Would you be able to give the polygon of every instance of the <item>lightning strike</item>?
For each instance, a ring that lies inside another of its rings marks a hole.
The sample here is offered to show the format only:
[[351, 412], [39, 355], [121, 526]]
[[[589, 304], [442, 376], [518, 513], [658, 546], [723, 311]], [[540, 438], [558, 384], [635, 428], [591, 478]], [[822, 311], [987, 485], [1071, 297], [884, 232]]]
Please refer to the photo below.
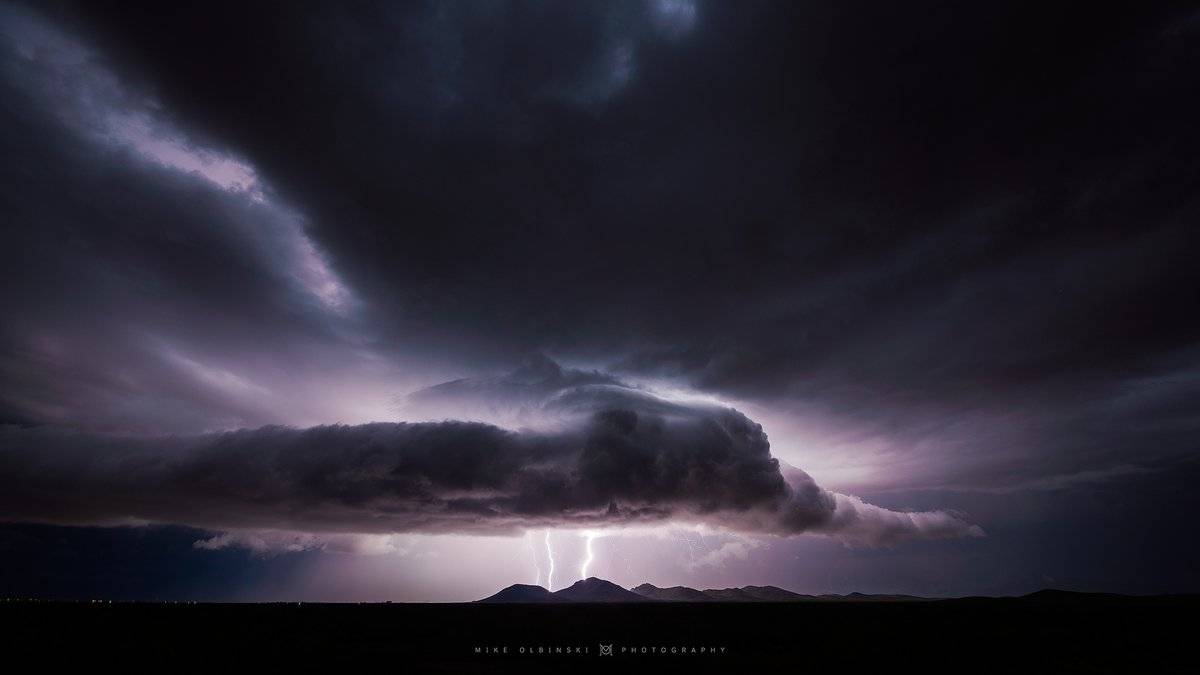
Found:
[[550, 539], [550, 531], [547, 529], [545, 537], [545, 544], [549, 561], [549, 569], [547, 579], [547, 590], [553, 591], [554, 557]]
[[586, 539], [586, 556], [581, 567], [581, 579], [588, 579], [588, 569], [594, 558], [592, 544], [597, 535], [593, 532], [588, 531], [583, 533], [583, 535]]

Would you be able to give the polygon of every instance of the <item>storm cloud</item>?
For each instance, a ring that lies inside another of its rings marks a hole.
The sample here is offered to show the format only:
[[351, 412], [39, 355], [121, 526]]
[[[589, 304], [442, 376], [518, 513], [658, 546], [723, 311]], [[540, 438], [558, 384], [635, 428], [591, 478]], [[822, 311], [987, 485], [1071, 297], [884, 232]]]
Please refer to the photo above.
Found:
[[[213, 528], [212, 548], [285, 527], [281, 547], [313, 548], [308, 532], [461, 531], [507, 533], [534, 526], [596, 527], [680, 519], [748, 532], [819, 532], [853, 545], [949, 536], [908, 561], [913, 569], [939, 569], [957, 545], [974, 547], [954, 578], [969, 586], [983, 553], [1026, 570], [1010, 587], [1033, 591], [1061, 543], [1044, 532], [1088, 532], [1115, 580], [1153, 578], [1127, 561], [1153, 552], [1155, 570], [1198, 557], [1194, 539], [1144, 527], [1186, 511], [1179, 470], [1197, 455], [1200, 426], [1200, 231], [1199, 23], [1193, 9], [1162, 5], [1071, 7], [1029, 3], [753, 3], [647, 0], [602, 2], [366, 3], [281, 8], [264, 3], [125, 3], [57, 1], [0, 3], [0, 207], [6, 244], [0, 278], [0, 423], [5, 423], [6, 483], [25, 498], [5, 497], [0, 518], [77, 522], [182, 522]], [[476, 463], [456, 473], [436, 460], [438, 447], [460, 447]], [[1062, 569], [1089, 569], [1097, 555], [1082, 555]], [[863, 558], [887, 576], [894, 559]], [[1130, 507], [1134, 493], [1171, 495]]]
[[540, 406], [548, 413], [561, 412], [556, 431], [512, 431], [479, 422], [383, 423], [301, 429], [273, 427], [197, 436], [147, 437], [98, 435], [47, 429], [7, 429], [0, 433], [0, 511], [7, 520], [97, 525], [139, 522], [187, 525], [217, 530], [273, 530], [351, 534], [434, 533], [515, 534], [530, 528], [599, 528], [681, 521], [744, 532], [789, 535], [811, 532], [832, 535], [852, 544], [879, 545], [914, 539], [983, 535], [982, 530], [955, 513], [891, 511], [820, 488], [805, 472], [789, 467], [782, 471], [761, 427], [734, 409], [674, 403], [619, 384], [582, 384], [557, 391]]

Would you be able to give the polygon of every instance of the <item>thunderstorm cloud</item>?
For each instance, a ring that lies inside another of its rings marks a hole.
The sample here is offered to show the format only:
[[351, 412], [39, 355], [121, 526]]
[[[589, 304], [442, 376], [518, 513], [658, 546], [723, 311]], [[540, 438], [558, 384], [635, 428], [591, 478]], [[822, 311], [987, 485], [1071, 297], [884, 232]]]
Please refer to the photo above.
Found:
[[[554, 430], [509, 430], [485, 423], [457, 421], [320, 426], [306, 429], [274, 427], [187, 436], [141, 436], [101, 435], [46, 429], [7, 429], [0, 433], [0, 509], [11, 518], [64, 524], [175, 523], [219, 530], [257, 529], [360, 534], [423, 533], [516, 534], [530, 528], [592, 528], [673, 521], [694, 522], [741, 532], [792, 535], [807, 532], [827, 534], [855, 544], [880, 545], [912, 539], [982, 536], [982, 530], [953, 512], [894, 512], [819, 487], [809, 475], [774, 459], [762, 427], [732, 408], [672, 402], [593, 374], [566, 373], [544, 362], [565, 381], [601, 380], [555, 390], [553, 383], [523, 383], [519, 386], [550, 390], [538, 408], [553, 419]], [[474, 388], [460, 380], [455, 388]]]
[[[1037, 3], [826, 3], [671, 0], [319, 3], [137, 3], [0, 0], [0, 552], [0, 595], [19, 595], [52, 577], [80, 598], [112, 581], [87, 555], [184, 541], [178, 561], [248, 570], [229, 549], [296, 552], [281, 567], [329, 552], [406, 552], [414, 538], [435, 563], [418, 579], [416, 555], [394, 570], [379, 556], [341, 556], [328, 579], [371, 578], [348, 597], [468, 598], [436, 579], [475, 580], [478, 594], [530, 572], [543, 552], [511, 534], [553, 529], [563, 570], [578, 532], [598, 531], [594, 571], [675, 585], [687, 569], [715, 584], [744, 585], [747, 576], [798, 589], [952, 594], [1029, 592], [1050, 583], [1136, 592], [1196, 590], [1200, 550], [1190, 532], [1197, 501], [1200, 376], [1200, 124], [1200, 25], [1193, 10], [1154, 3], [1078, 8]], [[677, 524], [736, 539], [724, 547], [635, 533]], [[130, 583], [129, 597], [169, 597], [169, 581]]]

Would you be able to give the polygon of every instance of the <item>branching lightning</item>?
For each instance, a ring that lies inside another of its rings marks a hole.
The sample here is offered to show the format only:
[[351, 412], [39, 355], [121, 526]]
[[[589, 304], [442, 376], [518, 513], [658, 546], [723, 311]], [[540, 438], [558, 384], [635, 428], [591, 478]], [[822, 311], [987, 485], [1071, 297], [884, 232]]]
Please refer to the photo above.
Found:
[[695, 544], [691, 538], [690, 533], [685, 529], [672, 531], [670, 534], [677, 539], [681, 539], [687, 543], [689, 560], [688, 566], [694, 565], [696, 560], [696, 548]]
[[[705, 540], [703, 530], [691, 530], [687, 528], [679, 528], [668, 532], [669, 536], [685, 542], [687, 546], [688, 561], [686, 565], [689, 569], [694, 568], [704, 557], [709, 551], [709, 545]], [[698, 551], [700, 554], [699, 558], [697, 555]]]

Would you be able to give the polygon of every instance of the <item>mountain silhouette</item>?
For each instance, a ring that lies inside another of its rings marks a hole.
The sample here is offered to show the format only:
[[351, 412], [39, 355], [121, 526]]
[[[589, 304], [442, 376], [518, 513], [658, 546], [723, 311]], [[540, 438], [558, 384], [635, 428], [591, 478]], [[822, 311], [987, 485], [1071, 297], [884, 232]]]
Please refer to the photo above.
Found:
[[514, 584], [490, 596], [479, 601], [487, 603], [520, 603], [553, 602], [554, 598], [550, 592], [542, 586], [522, 584]]
[[757, 600], [762, 601], [774, 601], [772, 602], [785, 601], [808, 600], [812, 597], [804, 595], [773, 586], [744, 586], [741, 590]]
[[636, 593], [655, 600], [673, 602], [711, 602], [716, 600], [702, 591], [683, 586], [677, 586], [666, 588], [660, 588], [648, 583], [645, 583], [632, 589]]
[[727, 588], [723, 589], [708, 589], [702, 592], [714, 600], [725, 602], [760, 602], [762, 601], [740, 588]]
[[772, 586], [748, 586], [737, 588], [699, 590], [682, 586], [660, 588], [648, 583], [631, 589], [635, 592], [660, 601], [679, 602], [779, 602], [809, 600], [815, 600], [815, 597], [803, 595]]
[[579, 581], [568, 587], [552, 593], [544, 587], [524, 584], [515, 584], [504, 589], [493, 595], [478, 601], [484, 603], [603, 603], [626, 602], [647, 602], [653, 599], [623, 588], [611, 582], [594, 577]]
[[553, 593], [554, 597], [560, 601], [571, 602], [646, 602], [652, 599], [624, 588], [606, 580], [595, 577], [591, 577], [581, 580], [569, 587]]
[[843, 595], [826, 594], [818, 596], [804, 595], [773, 586], [746, 586], [739, 588], [709, 589], [703, 591], [683, 586], [662, 588], [646, 583], [628, 590], [612, 582], [595, 577], [590, 577], [553, 593], [539, 585], [515, 584], [479, 601], [483, 603], [564, 603], [691, 602], [755, 603], [772, 602], [895, 602], [929, 600], [918, 596], [896, 595], [873, 595], [858, 593]]

